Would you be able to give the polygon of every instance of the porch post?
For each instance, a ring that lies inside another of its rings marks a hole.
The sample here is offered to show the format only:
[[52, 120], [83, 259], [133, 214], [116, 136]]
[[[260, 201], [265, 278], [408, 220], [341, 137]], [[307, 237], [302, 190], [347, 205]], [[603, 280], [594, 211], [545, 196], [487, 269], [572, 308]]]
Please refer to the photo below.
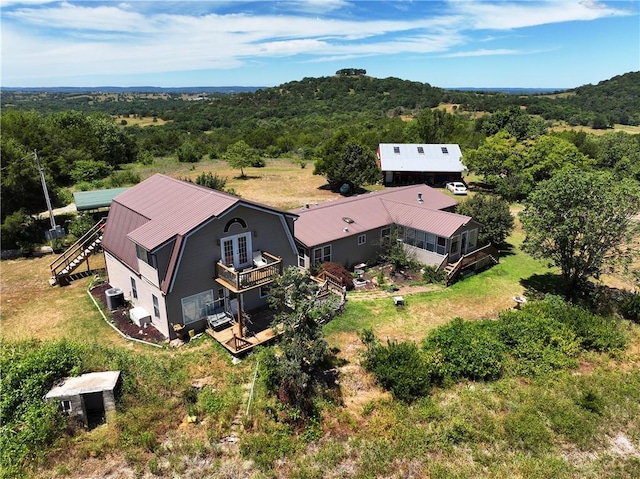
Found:
[[244, 337], [243, 331], [244, 327], [242, 317], [243, 317], [242, 310], [243, 306], [242, 301], [242, 295], [241, 292], [238, 296], [237, 320], [238, 328], [238, 336], [242, 338]]

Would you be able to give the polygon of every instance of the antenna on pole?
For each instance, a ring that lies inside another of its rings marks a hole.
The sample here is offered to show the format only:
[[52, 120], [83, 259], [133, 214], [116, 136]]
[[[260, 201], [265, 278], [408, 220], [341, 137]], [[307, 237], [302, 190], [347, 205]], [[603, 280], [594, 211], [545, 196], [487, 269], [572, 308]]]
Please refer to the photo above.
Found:
[[38, 168], [46, 202], [49, 213], [51, 228], [45, 235], [46, 239], [49, 240], [56, 239], [64, 237], [65, 233], [63, 229], [60, 226], [56, 225], [55, 219], [45, 178], [44, 170], [41, 164], [36, 150], [34, 148], [34, 155]]

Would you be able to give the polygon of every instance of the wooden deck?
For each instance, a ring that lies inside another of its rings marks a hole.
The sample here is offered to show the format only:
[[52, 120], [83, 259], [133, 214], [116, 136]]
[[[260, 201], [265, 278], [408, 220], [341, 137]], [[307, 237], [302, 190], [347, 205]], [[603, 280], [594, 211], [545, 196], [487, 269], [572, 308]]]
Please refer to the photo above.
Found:
[[207, 328], [205, 331], [230, 352], [234, 355], [240, 355], [250, 351], [257, 346], [267, 343], [273, 340], [278, 336], [271, 327], [273, 319], [273, 311], [267, 308], [253, 311], [249, 314], [249, 320], [245, 323], [246, 331], [242, 338], [237, 321], [222, 328]]

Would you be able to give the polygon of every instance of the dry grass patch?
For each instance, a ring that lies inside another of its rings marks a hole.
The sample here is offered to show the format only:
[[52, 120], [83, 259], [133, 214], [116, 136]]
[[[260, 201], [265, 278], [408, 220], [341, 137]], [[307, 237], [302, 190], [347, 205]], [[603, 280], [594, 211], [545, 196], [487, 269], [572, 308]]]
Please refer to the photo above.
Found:
[[579, 125], [573, 126], [563, 121], [558, 120], [554, 122], [553, 126], [549, 129], [552, 131], [560, 131], [573, 130], [578, 132], [583, 131], [587, 133], [600, 136], [608, 133], [617, 132], [624, 132], [630, 134], [640, 134], [640, 126], [625, 125], [619, 124], [615, 124], [613, 128], [601, 129], [596, 129]]
[[[92, 278], [85, 278], [73, 282], [68, 287], [50, 286], [48, 281], [50, 276], [49, 265], [54, 256], [46, 256], [39, 258], [25, 258], [3, 261], [0, 265], [2, 271], [0, 286], [2, 313], [0, 323], [0, 336], [5, 339], [17, 340], [30, 338], [49, 339], [64, 337], [75, 339], [80, 337], [93, 338], [111, 342], [117, 339], [117, 334], [106, 325], [86, 292]], [[101, 255], [90, 258], [91, 264], [98, 268], [103, 262]]]
[[302, 207], [306, 204], [320, 203], [338, 198], [339, 194], [323, 188], [326, 184], [325, 176], [313, 175], [313, 165], [302, 168], [290, 159], [269, 159], [265, 168], [245, 168], [246, 179], [239, 178], [240, 171], [229, 167], [225, 161], [212, 161], [198, 163], [193, 170], [176, 172], [170, 176], [190, 179], [194, 181], [200, 174], [210, 172], [227, 179], [226, 187], [231, 188], [243, 198], [287, 210]]

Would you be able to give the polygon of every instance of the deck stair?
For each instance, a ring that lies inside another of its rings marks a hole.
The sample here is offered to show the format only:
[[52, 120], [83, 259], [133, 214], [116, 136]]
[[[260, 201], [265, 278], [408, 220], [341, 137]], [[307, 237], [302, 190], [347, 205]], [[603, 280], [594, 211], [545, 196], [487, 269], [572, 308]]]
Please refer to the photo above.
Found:
[[90, 255], [100, 251], [103, 234], [103, 230], [106, 223], [106, 218], [102, 218], [98, 223], [50, 264], [51, 276], [49, 283], [53, 286], [56, 285], [67, 285], [71, 280], [71, 276], [76, 269], [85, 262], [88, 264], [88, 259]]
[[464, 255], [456, 262], [447, 264], [444, 269], [446, 276], [445, 282], [447, 286], [455, 282], [462, 272], [467, 272], [478, 271], [491, 265], [498, 264], [499, 260], [499, 252], [493, 245], [489, 244], [468, 254]]

